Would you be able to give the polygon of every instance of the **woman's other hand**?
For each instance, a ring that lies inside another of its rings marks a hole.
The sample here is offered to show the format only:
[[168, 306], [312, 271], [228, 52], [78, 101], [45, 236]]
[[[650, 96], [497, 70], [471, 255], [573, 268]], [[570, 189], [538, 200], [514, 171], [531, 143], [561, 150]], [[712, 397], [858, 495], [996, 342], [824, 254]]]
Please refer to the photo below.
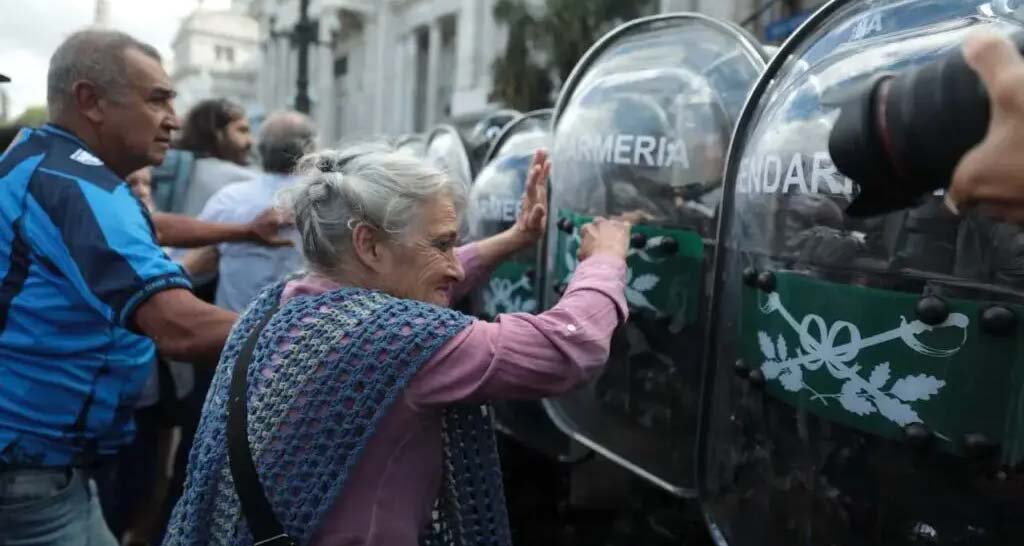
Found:
[[622, 220], [597, 217], [590, 223], [583, 226], [581, 230], [581, 245], [577, 254], [578, 258], [581, 262], [592, 256], [600, 254], [612, 256], [621, 259], [625, 259], [629, 248], [631, 224]]

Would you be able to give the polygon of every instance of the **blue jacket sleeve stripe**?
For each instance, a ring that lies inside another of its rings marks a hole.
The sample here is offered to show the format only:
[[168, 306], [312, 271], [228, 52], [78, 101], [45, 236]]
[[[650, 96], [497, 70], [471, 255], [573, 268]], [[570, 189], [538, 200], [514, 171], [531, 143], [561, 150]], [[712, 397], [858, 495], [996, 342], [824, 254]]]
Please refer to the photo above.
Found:
[[126, 184], [121, 185], [112, 192], [73, 176], [41, 167], [28, 185], [30, 195], [39, 208], [60, 232], [60, 239], [66, 250], [49, 256], [55, 265], [68, 277], [87, 300], [111, 321], [129, 329], [131, 315], [137, 305], [156, 290], [189, 285], [180, 267], [170, 261], [156, 243], [138, 202], [130, 193]]
[[20, 226], [15, 224], [8, 269], [0, 284], [0, 334], [6, 328], [7, 320], [11, 305], [14, 298], [20, 292], [28, 276], [30, 263], [30, 250], [21, 233]]

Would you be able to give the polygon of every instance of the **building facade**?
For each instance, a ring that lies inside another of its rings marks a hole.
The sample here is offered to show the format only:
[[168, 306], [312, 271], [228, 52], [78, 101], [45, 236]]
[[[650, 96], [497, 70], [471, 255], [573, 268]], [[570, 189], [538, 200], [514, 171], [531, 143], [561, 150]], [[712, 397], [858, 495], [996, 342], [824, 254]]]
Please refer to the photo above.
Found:
[[183, 115], [196, 103], [207, 98], [226, 98], [241, 104], [253, 115], [260, 116], [262, 105], [258, 91], [259, 35], [259, 26], [257, 21], [239, 10], [210, 10], [201, 6], [184, 19], [172, 43], [175, 62], [171, 76], [178, 92], [176, 107]]
[[[446, 118], [494, 107], [487, 101], [492, 89], [490, 66], [503, 51], [508, 32], [492, 16], [496, 0], [309, 0], [307, 16], [317, 22], [317, 42], [309, 47], [308, 91], [313, 103], [311, 114], [318, 123], [325, 142], [424, 131]], [[246, 10], [259, 24], [259, 100], [266, 111], [294, 106], [299, 54], [289, 35], [299, 18], [300, 0], [245, 0]], [[758, 37], [783, 21], [788, 29], [825, 0], [659, 0], [657, 7], [663, 12], [695, 11], [726, 20], [741, 22]], [[546, 0], [526, 0], [541, 10]]]
[[[491, 16], [495, 0], [311, 0], [308, 15], [318, 23], [318, 43], [310, 47], [309, 92], [312, 99], [312, 114], [320, 126], [325, 139], [420, 131], [447, 117], [486, 108], [491, 87], [490, 66], [503, 47], [506, 33]], [[269, 110], [294, 105], [298, 61], [296, 49], [286, 35], [298, 20], [299, 0], [253, 0], [249, 11], [260, 23], [261, 72], [259, 88], [261, 101]]]

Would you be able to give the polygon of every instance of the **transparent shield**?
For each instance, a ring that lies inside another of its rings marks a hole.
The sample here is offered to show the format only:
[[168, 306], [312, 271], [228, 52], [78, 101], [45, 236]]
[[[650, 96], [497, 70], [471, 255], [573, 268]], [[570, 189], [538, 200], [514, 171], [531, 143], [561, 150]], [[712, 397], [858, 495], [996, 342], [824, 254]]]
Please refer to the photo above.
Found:
[[[509, 123], [500, 133], [491, 138], [493, 145], [487, 155], [487, 162], [473, 183], [467, 209], [470, 240], [480, 240], [511, 228], [520, 212], [520, 204], [531, 159], [536, 150], [551, 148], [551, 110], [541, 110], [524, 115]], [[514, 255], [496, 268], [485, 286], [470, 295], [472, 313], [490, 321], [502, 313], [534, 313], [538, 312], [537, 278], [538, 249], [531, 248]], [[496, 428], [534, 450], [560, 460], [574, 460], [585, 454], [585, 450], [556, 428], [538, 401], [501, 401], [493, 403]]]
[[544, 401], [551, 415], [574, 438], [676, 495], [689, 496], [694, 494], [693, 468], [699, 401], [704, 308], [708, 289], [707, 276], [715, 248], [715, 230], [725, 152], [738, 112], [763, 66], [761, 50], [750, 38], [731, 25], [696, 15], [672, 15], [639, 20], [613, 31], [588, 53], [566, 85], [556, 111], [548, 237], [542, 298], [545, 309], [555, 304], [575, 269], [580, 227], [594, 216], [626, 215], [635, 223], [626, 292], [631, 318], [613, 337], [610, 362], [603, 374], [594, 381], [566, 395]]
[[434, 129], [427, 138], [425, 156], [428, 161], [448, 174], [467, 194], [473, 179], [467, 148], [462, 138], [456, 129], [447, 125], [441, 125]]
[[1016, 317], [1024, 317], [1023, 230], [972, 215], [961, 218], [949, 213], [935, 194], [915, 208], [869, 219], [852, 218], [844, 212], [858, 186], [837, 172], [828, 153], [828, 138], [842, 99], [875, 76], [928, 62], [960, 45], [968, 32], [983, 26], [1005, 33], [1022, 25], [1005, 2], [916, 0], [834, 2], [814, 17], [779, 53], [748, 102], [730, 151], [716, 288], [713, 366], [705, 396], [706, 420], [701, 442], [702, 499], [714, 529], [729, 545], [940, 544], [1002, 545], [1023, 543], [1024, 481], [1016, 469], [1022, 458], [1024, 359]]

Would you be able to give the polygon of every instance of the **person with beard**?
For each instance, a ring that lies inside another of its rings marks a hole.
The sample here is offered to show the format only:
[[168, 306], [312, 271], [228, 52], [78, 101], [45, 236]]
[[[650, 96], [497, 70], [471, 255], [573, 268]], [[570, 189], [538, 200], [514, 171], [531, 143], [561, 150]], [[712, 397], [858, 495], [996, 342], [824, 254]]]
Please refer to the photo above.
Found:
[[228, 99], [211, 99], [202, 101], [192, 108], [186, 116], [176, 147], [194, 154], [195, 158], [185, 194], [181, 213], [193, 217], [198, 216], [211, 196], [227, 185], [256, 178], [257, 173], [248, 167], [252, 141], [249, 122], [242, 107]]

